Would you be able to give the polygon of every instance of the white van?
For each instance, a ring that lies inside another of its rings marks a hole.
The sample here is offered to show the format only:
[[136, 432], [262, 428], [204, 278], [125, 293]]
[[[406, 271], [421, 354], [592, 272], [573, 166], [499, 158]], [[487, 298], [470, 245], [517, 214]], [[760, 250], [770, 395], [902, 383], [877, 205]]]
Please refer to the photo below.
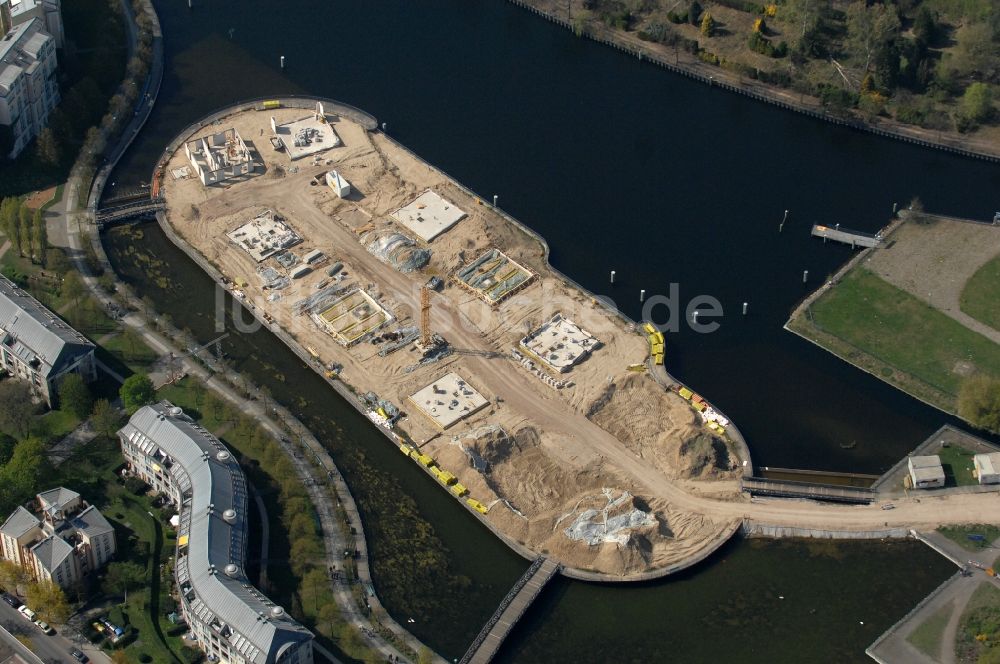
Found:
[[23, 617], [32, 622], [35, 620], [36, 616], [35, 612], [33, 611], [25, 605], [18, 609], [19, 613], [21, 613]]

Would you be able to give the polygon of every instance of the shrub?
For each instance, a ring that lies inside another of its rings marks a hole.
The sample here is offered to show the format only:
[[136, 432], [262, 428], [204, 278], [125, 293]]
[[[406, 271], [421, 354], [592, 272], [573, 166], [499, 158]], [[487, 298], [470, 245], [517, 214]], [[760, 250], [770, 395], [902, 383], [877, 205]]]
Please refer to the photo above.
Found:
[[719, 58], [715, 54], [708, 51], [703, 51], [698, 52], [698, 57], [703, 61], [710, 64], [715, 65], [719, 65]]
[[687, 12], [683, 12], [679, 13], [672, 11], [668, 11], [667, 15], [667, 19], [672, 23], [677, 24], [682, 24], [688, 22], [688, 16]]
[[695, 0], [690, 3], [688, 13], [688, 19], [691, 24], [697, 26], [699, 25], [702, 8], [700, 4], [697, 0]]
[[179, 636], [185, 633], [188, 629], [187, 624], [177, 624], [172, 626], [165, 631], [168, 636]]
[[138, 656], [138, 661], [144, 664], [148, 664], [152, 662], [153, 658], [149, 654], [143, 653]]

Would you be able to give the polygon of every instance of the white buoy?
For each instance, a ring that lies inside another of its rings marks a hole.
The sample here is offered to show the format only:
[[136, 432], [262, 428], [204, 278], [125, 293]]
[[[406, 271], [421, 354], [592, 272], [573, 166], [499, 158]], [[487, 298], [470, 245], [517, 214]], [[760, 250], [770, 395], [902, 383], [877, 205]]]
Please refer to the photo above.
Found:
[[496, 207], [497, 207], [498, 200], [498, 196], [499, 195], [495, 194], [493, 196], [493, 206]]
[[699, 312], [700, 311], [696, 310], [692, 312], [692, 322], [697, 323], [698, 316]]
[[610, 273], [610, 283], [614, 285], [615, 280], [616, 270], [612, 270]]
[[193, 0], [188, 0], [188, 3], [187, 3], [190, 10], [193, 6]]
[[280, 56], [280, 65], [281, 69], [284, 69], [285, 67], [285, 56], [281, 55], [283, 56]]
[[749, 303], [745, 302], [742, 305], [742, 315], [746, 315], [748, 311], [748, 304]]
[[898, 208], [898, 203], [893, 203], [893, 214], [894, 216], [897, 212]]
[[806, 283], [808, 276], [808, 270], [804, 270], [802, 279], [803, 283]]
[[382, 130], [384, 134], [387, 130], [387, 124], [388, 123], [384, 122], [382, 124]]
[[645, 297], [645, 289], [641, 289], [640, 292], [640, 302], [643, 302]]

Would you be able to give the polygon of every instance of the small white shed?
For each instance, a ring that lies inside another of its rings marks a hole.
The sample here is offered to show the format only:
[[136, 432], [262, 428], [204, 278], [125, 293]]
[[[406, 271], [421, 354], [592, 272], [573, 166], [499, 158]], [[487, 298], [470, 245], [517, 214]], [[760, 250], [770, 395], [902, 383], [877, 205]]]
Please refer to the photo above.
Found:
[[331, 189], [333, 189], [337, 196], [343, 199], [351, 193], [351, 187], [347, 180], [342, 177], [336, 170], [332, 170], [326, 173], [326, 182]]
[[996, 484], [1000, 483], [1000, 453], [991, 453], [987, 454], [978, 454], [974, 455], [974, 468], [980, 484]]

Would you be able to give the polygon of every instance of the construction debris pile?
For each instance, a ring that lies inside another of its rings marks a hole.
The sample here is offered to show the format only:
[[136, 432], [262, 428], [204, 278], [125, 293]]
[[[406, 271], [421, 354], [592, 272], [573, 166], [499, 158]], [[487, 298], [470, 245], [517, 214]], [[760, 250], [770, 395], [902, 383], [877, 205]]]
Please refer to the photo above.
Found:
[[386, 230], [378, 231], [373, 230], [365, 233], [360, 237], [360, 241], [367, 250], [383, 262], [404, 273], [413, 272], [425, 266], [430, 260], [432, 254], [431, 250], [419, 247], [414, 240], [400, 233]]
[[257, 268], [258, 277], [261, 279], [264, 290], [282, 290], [290, 285], [290, 280], [273, 268], [268, 266], [261, 266]]
[[631, 536], [631, 531], [637, 528], [655, 526], [656, 520], [652, 514], [636, 508], [632, 501], [632, 495], [627, 491], [623, 491], [618, 497], [614, 497], [614, 489], [606, 488], [601, 491], [607, 502], [603, 509], [586, 509], [579, 514], [571, 525], [563, 531], [570, 540], [582, 541], [592, 546], [605, 543], [614, 543], [620, 546], [627, 545]]

